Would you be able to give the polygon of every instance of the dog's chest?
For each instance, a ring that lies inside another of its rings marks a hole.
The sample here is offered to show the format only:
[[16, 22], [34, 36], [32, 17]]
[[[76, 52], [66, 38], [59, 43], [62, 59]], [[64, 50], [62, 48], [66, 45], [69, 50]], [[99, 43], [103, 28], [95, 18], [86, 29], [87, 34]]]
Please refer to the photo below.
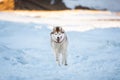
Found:
[[53, 45], [54, 47], [59, 49], [63, 47], [63, 43], [55, 43], [54, 41]]
[[60, 51], [64, 49], [63, 48], [64, 44], [62, 43], [57, 43], [53, 42], [52, 47], [59, 52], [62, 52]]

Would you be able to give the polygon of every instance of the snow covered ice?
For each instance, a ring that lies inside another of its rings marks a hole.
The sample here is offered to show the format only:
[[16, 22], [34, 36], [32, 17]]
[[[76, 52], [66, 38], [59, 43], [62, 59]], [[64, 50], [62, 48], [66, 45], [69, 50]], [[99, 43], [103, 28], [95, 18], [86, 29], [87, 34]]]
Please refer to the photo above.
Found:
[[[38, 17], [39, 13], [35, 12], [31, 13], [27, 12], [1, 12], [0, 15], [0, 80], [120, 80], [120, 20], [119, 22], [120, 17], [116, 15], [106, 12], [104, 14], [101, 12], [97, 13], [93, 13], [84, 11], [70, 12], [68, 10], [67, 15], [63, 12], [61, 13], [57, 13], [57, 15], [53, 15], [55, 14], [54, 12], [49, 15], [43, 16], [45, 15]], [[54, 26], [60, 26], [58, 25], [63, 26], [63, 27], [67, 32], [68, 37], [69, 41], [68, 54], [68, 66], [60, 66], [62, 67], [57, 66], [50, 44], [50, 33], [53, 25]], [[115, 20], [113, 21], [110, 20]]]

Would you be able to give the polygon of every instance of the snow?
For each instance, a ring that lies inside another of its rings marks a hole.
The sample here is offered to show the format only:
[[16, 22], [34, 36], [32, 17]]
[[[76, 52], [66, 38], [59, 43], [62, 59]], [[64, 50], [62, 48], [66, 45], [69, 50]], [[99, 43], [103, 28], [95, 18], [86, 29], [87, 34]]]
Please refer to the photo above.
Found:
[[[66, 13], [69, 13], [67, 14], [61, 13], [61, 12], [55, 15], [53, 14], [56, 12], [50, 13], [52, 14], [47, 16], [45, 12], [46, 17], [42, 16], [38, 13], [37, 12], [33, 13], [27, 12], [28, 13], [20, 12], [1, 12], [0, 15], [0, 80], [119, 80], [120, 78], [120, 57], [119, 59], [120, 53], [120, 23], [119, 21], [120, 17], [116, 15], [112, 14], [108, 12], [103, 13], [101, 12], [96, 13], [92, 12], [81, 11], [77, 12], [71, 11]], [[50, 33], [53, 26], [57, 26], [58, 25], [63, 26], [63, 27], [67, 33], [68, 38], [69, 42], [68, 51], [68, 66], [57, 66], [50, 44]], [[35, 17], [39, 15], [41, 17]], [[34, 14], [35, 16], [30, 16]], [[94, 23], [94, 26], [91, 25]], [[87, 17], [89, 17], [89, 21], [88, 19]], [[113, 20], [115, 21], [111, 21], [111, 19]]]
[[68, 7], [72, 9], [76, 8], [75, 7], [80, 5], [89, 7], [95, 9], [101, 9], [105, 10], [103, 9], [107, 10], [105, 9], [112, 11], [120, 11], [120, 0], [63, 0], [63, 1], [67, 7]]

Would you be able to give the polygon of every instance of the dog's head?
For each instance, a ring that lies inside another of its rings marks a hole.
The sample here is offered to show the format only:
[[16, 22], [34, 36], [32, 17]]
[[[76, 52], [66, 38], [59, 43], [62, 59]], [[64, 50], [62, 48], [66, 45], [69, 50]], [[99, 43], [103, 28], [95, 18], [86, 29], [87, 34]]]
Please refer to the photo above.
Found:
[[61, 28], [63, 27], [60, 27], [56, 26], [58, 27], [54, 27], [52, 33], [51, 31], [51, 36], [52, 40], [53, 40], [57, 43], [58, 43], [62, 42], [65, 36], [65, 33], [63, 29]]

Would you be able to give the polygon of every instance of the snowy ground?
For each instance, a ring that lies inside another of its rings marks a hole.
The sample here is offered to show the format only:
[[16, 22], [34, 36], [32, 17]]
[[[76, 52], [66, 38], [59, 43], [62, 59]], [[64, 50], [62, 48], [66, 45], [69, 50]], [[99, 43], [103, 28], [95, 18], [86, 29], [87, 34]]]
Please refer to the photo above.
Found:
[[[8, 12], [1, 12], [0, 15], [0, 80], [120, 80], [120, 16], [118, 16], [109, 12], [90, 11], [65, 11], [61, 12]], [[52, 26], [57, 26], [55, 25], [62, 26], [67, 31], [68, 39], [69, 39], [68, 56], [68, 66], [62, 66], [60, 67], [56, 65], [52, 50], [50, 44], [50, 36], [49, 34], [51, 30]]]

